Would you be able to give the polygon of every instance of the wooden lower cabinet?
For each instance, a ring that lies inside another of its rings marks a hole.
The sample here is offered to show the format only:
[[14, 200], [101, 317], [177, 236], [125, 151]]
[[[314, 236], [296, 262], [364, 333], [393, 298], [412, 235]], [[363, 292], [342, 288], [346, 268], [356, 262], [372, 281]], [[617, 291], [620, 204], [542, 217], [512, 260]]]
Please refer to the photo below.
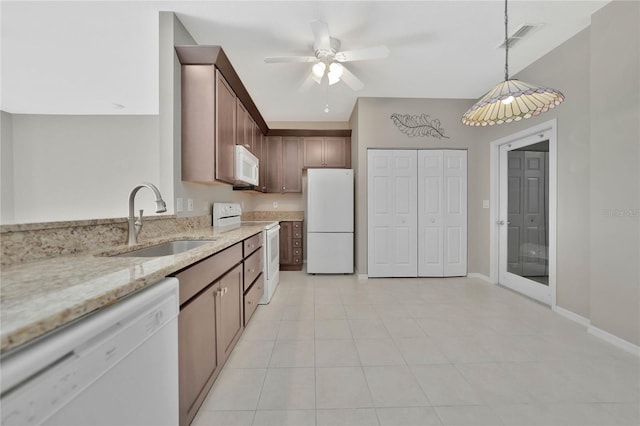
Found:
[[287, 221], [285, 222], [280, 222], [280, 233], [279, 237], [280, 241], [280, 270], [291, 271], [297, 271], [302, 270], [303, 264], [303, 221]]
[[217, 353], [217, 357], [224, 363], [233, 349], [242, 331], [244, 325], [243, 320], [243, 265], [238, 265], [220, 280], [219, 284], [220, 288], [217, 289], [218, 303], [216, 313]]
[[218, 360], [216, 350], [216, 291], [220, 288], [218, 283], [202, 293], [181, 310], [178, 323], [179, 349], [179, 391], [180, 425], [187, 425], [195, 415], [213, 381], [212, 376], [218, 365]]
[[[221, 369], [238, 340], [244, 327], [243, 314], [243, 281], [242, 242], [231, 247], [176, 274], [182, 291], [183, 287], [195, 295], [182, 303], [178, 321], [179, 361], [179, 426], [189, 425], [203, 402]], [[229, 271], [216, 272], [215, 266], [228, 261], [231, 255], [236, 261]]]

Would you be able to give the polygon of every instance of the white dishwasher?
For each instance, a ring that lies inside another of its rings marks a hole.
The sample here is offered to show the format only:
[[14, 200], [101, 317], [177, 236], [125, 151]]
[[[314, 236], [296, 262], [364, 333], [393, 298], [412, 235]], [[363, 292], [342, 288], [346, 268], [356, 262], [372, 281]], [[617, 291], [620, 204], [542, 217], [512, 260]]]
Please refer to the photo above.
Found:
[[113, 305], [83, 319], [14, 353], [10, 353], [1, 359], [1, 425], [23, 425], [40, 424], [63, 425], [178, 425], [178, 350], [177, 317], [179, 311], [178, 282], [177, 278], [167, 278]]

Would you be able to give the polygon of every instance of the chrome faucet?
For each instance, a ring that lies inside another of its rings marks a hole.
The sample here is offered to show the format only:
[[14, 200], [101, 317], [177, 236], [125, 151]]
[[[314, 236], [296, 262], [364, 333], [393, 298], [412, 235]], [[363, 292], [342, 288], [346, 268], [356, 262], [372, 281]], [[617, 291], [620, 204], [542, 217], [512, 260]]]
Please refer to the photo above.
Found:
[[133, 245], [137, 244], [137, 236], [142, 227], [143, 209], [139, 209], [139, 216], [136, 221], [134, 215], [134, 201], [136, 193], [143, 187], [146, 187], [150, 189], [154, 192], [156, 199], [155, 201], [156, 205], [156, 213], [161, 213], [166, 212], [166, 205], [157, 187], [150, 183], [144, 182], [134, 187], [129, 196], [129, 205], [128, 228], [128, 245]]

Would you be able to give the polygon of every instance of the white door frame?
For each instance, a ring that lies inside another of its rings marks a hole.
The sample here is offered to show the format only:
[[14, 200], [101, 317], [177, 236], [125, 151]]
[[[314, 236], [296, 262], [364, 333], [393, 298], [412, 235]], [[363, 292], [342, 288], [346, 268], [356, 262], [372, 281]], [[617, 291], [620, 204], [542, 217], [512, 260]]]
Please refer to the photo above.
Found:
[[509, 143], [513, 143], [517, 141], [543, 132], [548, 136], [549, 144], [549, 239], [548, 261], [549, 275], [549, 286], [551, 293], [551, 308], [556, 307], [556, 277], [557, 205], [557, 119], [548, 121], [494, 141], [490, 145], [490, 254], [490, 278], [492, 283], [499, 283], [499, 227], [496, 223], [499, 219], [499, 196], [500, 192], [499, 169], [500, 146]]

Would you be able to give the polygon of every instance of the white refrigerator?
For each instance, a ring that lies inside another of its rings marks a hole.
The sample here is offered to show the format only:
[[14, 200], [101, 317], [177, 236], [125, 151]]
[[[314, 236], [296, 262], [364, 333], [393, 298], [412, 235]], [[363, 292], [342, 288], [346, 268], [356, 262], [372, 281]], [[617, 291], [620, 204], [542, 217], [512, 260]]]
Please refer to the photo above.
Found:
[[354, 273], [354, 243], [353, 239], [354, 223], [354, 175], [352, 169], [308, 169], [307, 174], [307, 272], [312, 274], [321, 273], [331, 274], [344, 273]]

